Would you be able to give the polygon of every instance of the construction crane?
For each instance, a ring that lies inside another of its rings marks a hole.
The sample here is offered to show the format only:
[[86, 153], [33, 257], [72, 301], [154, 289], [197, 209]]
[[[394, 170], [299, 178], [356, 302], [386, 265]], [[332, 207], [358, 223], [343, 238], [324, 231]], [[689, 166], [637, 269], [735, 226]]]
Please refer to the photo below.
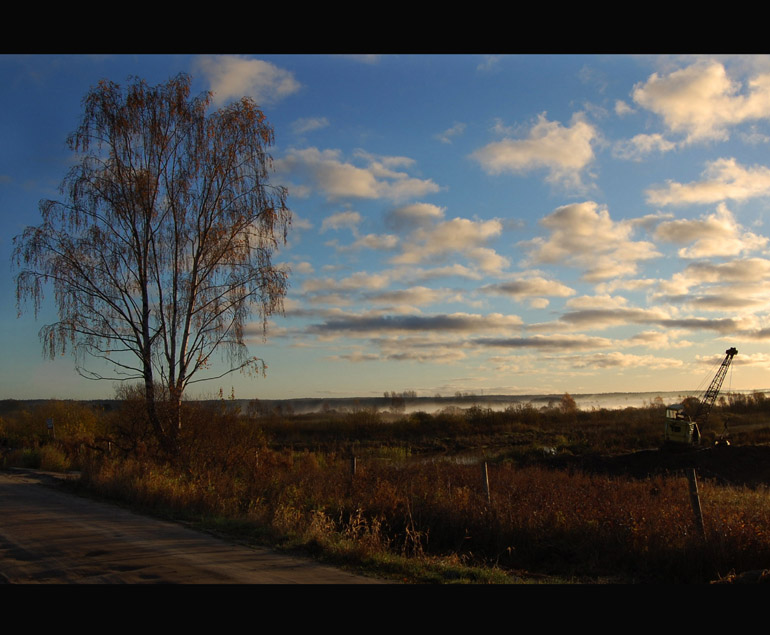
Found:
[[694, 417], [689, 417], [684, 404], [671, 405], [666, 408], [665, 441], [668, 444], [683, 445], [699, 445], [701, 438], [700, 428], [705, 425], [718, 395], [734, 356], [739, 352], [733, 347], [725, 351], [726, 355], [709, 386], [700, 399]]

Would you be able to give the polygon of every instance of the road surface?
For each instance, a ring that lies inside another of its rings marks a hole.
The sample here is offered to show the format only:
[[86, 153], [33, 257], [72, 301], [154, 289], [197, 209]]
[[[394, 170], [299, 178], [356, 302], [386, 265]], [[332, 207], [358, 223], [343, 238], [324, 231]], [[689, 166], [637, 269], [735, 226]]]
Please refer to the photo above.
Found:
[[143, 516], [118, 507], [79, 497], [56, 488], [43, 486], [50, 477], [32, 472], [0, 472], [0, 583], [128, 584], [151, 583], [202, 584], [365, 584], [378, 582], [308, 560], [280, 554], [265, 548], [252, 548], [233, 544], [174, 523]]

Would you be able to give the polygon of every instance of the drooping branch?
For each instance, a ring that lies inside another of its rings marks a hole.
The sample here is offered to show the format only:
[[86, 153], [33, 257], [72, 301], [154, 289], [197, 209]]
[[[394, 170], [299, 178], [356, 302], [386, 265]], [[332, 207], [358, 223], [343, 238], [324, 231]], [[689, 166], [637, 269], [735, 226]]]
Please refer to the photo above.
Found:
[[[282, 309], [289, 273], [274, 266], [271, 257], [292, 224], [285, 189], [269, 183], [271, 160], [267, 150], [275, 140], [264, 114], [247, 98], [209, 114], [210, 95], [190, 98], [190, 77], [181, 75], [153, 88], [135, 78], [125, 88], [104, 80], [86, 95], [81, 123], [67, 141], [79, 158], [62, 183], [63, 200], [41, 202], [42, 225], [26, 229], [14, 242], [14, 261], [19, 270], [16, 281], [19, 306], [31, 301], [37, 315], [45, 288], [51, 285], [60, 318], [40, 331], [48, 355], [72, 347], [76, 354], [112, 363], [117, 375], [143, 378], [149, 410], [152, 419], [156, 379], [163, 378], [163, 392], [178, 401], [187, 385], [265, 363], [247, 355], [243, 327], [255, 312], [266, 327], [269, 316]], [[218, 349], [230, 362], [230, 368], [215, 377], [198, 376]], [[98, 379], [102, 374], [81, 368], [82, 374]], [[156, 430], [169, 430], [157, 421]]]

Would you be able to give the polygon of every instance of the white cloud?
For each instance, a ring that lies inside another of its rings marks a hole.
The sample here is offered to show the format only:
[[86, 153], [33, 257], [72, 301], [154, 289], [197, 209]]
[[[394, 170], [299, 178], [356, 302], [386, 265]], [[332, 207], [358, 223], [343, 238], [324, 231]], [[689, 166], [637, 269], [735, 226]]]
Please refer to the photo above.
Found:
[[474, 340], [474, 344], [502, 349], [511, 348], [515, 349], [532, 348], [544, 351], [556, 351], [587, 350], [612, 346], [611, 341], [606, 338], [589, 336], [582, 334], [572, 335], [536, 335], [528, 337], [500, 338], [481, 338]]
[[628, 140], [621, 141], [615, 144], [613, 151], [614, 156], [622, 159], [633, 160], [640, 160], [654, 152], [664, 153], [672, 150], [676, 147], [674, 143], [667, 140], [660, 134], [639, 134]]
[[698, 203], [712, 203], [729, 199], [741, 201], [751, 198], [770, 195], [770, 169], [763, 166], [743, 167], [733, 158], [722, 158], [708, 163], [702, 174], [702, 180], [687, 184], [668, 182], [665, 187], [649, 188], [646, 193], [648, 202], [654, 205], [682, 205]]
[[639, 279], [617, 279], [597, 284], [595, 287], [596, 292], [601, 294], [608, 293], [612, 293], [619, 290], [630, 291], [637, 291], [649, 289], [655, 285], [657, 281], [655, 279], [641, 278]]
[[504, 58], [500, 55], [484, 55], [481, 62], [477, 66], [477, 71], [487, 72], [491, 71], [497, 68], [500, 62]]
[[415, 203], [397, 208], [388, 212], [385, 220], [388, 225], [395, 228], [410, 228], [418, 226], [424, 226], [443, 219], [445, 208], [426, 203]]
[[291, 127], [294, 134], [302, 134], [327, 127], [329, 126], [329, 122], [327, 118], [323, 117], [314, 117], [310, 118], [302, 118], [297, 120], [292, 123]]
[[355, 229], [361, 221], [361, 216], [358, 212], [350, 211], [345, 211], [334, 214], [324, 219], [320, 231], [323, 233], [328, 230], [337, 230], [343, 228], [348, 228]]
[[433, 304], [445, 298], [449, 295], [447, 291], [423, 286], [416, 286], [405, 289], [401, 289], [367, 294], [367, 299], [372, 302], [386, 303], [390, 303], [398, 305], [419, 306]]
[[443, 143], [450, 144], [455, 136], [461, 135], [464, 131], [467, 125], [463, 123], [455, 123], [453, 126], [443, 132], [436, 135], [436, 138]]
[[655, 238], [669, 242], [690, 244], [690, 246], [681, 248], [678, 253], [682, 258], [704, 258], [718, 256], [734, 256], [749, 251], [760, 249], [767, 245], [768, 239], [751, 232], [744, 231], [724, 204], [720, 204], [715, 213], [703, 216], [698, 219], [679, 219], [661, 223], [655, 231]]
[[456, 277], [465, 278], [471, 280], [481, 280], [484, 276], [476, 269], [457, 263], [450, 265], [426, 268], [428, 269], [411, 266], [405, 267], [405, 277], [414, 281], [425, 282], [446, 277]]
[[635, 111], [624, 101], [620, 100], [616, 100], [614, 108], [616, 115], [620, 116], [624, 116], [632, 113]]
[[234, 55], [205, 55], [197, 58], [197, 67], [210, 83], [213, 94], [212, 102], [217, 106], [234, 99], [250, 96], [259, 104], [274, 103], [298, 91], [301, 86], [292, 73], [263, 60]]
[[345, 54], [341, 56], [358, 62], [371, 65], [378, 64], [381, 60], [383, 56], [379, 54]]
[[718, 264], [704, 262], [690, 263], [682, 273], [689, 278], [701, 282], [761, 282], [770, 279], [770, 260], [762, 258], [745, 258]]
[[704, 261], [691, 263], [684, 270], [673, 275], [670, 280], [660, 281], [657, 293], [652, 297], [657, 301], [669, 302], [679, 307], [688, 307], [693, 310], [727, 312], [732, 316], [767, 311], [770, 307], [770, 260], [762, 258], [744, 258], [716, 264]]
[[572, 358], [572, 365], [577, 368], [613, 368], [618, 369], [642, 367], [643, 368], [656, 369], [675, 368], [683, 366], [683, 361], [671, 358], [662, 358], [650, 355], [638, 355], [626, 354], [619, 352], [612, 352], [610, 353], [598, 353], [590, 355]]
[[552, 183], [572, 187], [582, 187], [582, 173], [592, 162], [594, 158], [592, 143], [597, 140], [598, 134], [595, 128], [578, 116], [574, 117], [571, 125], [566, 127], [557, 122], [547, 121], [545, 114], [541, 114], [536, 123], [531, 129], [527, 138], [519, 139], [506, 138], [500, 141], [491, 143], [473, 153], [471, 157], [478, 161], [488, 173], [497, 174], [508, 172], [519, 174], [538, 169], [546, 169], [548, 173], [547, 180]]
[[523, 322], [519, 316], [494, 313], [485, 315], [461, 313], [430, 315], [393, 315], [341, 313], [326, 319], [324, 323], [310, 326], [308, 330], [313, 333], [328, 335], [341, 334], [364, 336], [376, 336], [424, 332], [432, 334], [447, 333], [466, 333], [498, 331], [506, 331], [520, 327]]
[[568, 300], [565, 304], [572, 309], [578, 309], [582, 310], [591, 309], [612, 309], [620, 307], [625, 307], [627, 304], [627, 299], [621, 296], [612, 296], [608, 294], [603, 294], [592, 296], [582, 296]]
[[469, 249], [466, 253], [467, 257], [476, 264], [480, 270], [488, 274], [498, 274], [510, 266], [510, 260], [499, 254], [493, 249], [486, 247], [477, 247]]
[[541, 220], [541, 225], [551, 232], [547, 239], [537, 238], [521, 244], [530, 249], [531, 258], [534, 263], [564, 263], [584, 269], [584, 279], [594, 282], [636, 273], [639, 261], [650, 259], [660, 255], [651, 242], [632, 240], [632, 234], [637, 224], [632, 221], [612, 221], [607, 209], [591, 201], [559, 207], [552, 213]]
[[478, 221], [462, 218], [455, 218], [429, 226], [416, 228], [406, 239], [401, 253], [392, 259], [393, 264], [419, 264], [429, 260], [433, 261], [445, 259], [451, 254], [461, 253], [473, 261], [485, 272], [498, 272], [509, 264], [507, 259], [501, 256], [486, 246], [487, 241], [499, 235], [502, 230], [502, 223], [498, 220]]
[[367, 234], [362, 236], [357, 236], [355, 242], [348, 246], [339, 248], [340, 251], [347, 251], [360, 249], [391, 250], [397, 247], [399, 240], [397, 236], [389, 234]]
[[655, 350], [666, 350], [676, 348], [684, 348], [692, 345], [692, 342], [682, 338], [682, 333], [673, 329], [665, 331], [642, 331], [625, 340], [622, 344], [630, 347], [641, 346]]
[[359, 235], [358, 227], [362, 220], [361, 214], [354, 211], [347, 211], [334, 214], [324, 219], [320, 230], [322, 234], [329, 230], [350, 229], [356, 241], [348, 245], [338, 245], [336, 239], [326, 244], [336, 248], [338, 252], [351, 251], [362, 249], [386, 250], [395, 248], [398, 244], [399, 240], [397, 236], [390, 234], [373, 234]]
[[355, 198], [400, 200], [421, 196], [439, 191], [439, 186], [429, 179], [425, 180], [411, 177], [405, 171], [394, 169], [411, 165], [414, 161], [403, 157], [377, 157], [359, 152], [355, 156], [365, 164], [361, 166], [342, 160], [340, 150], [319, 150], [313, 147], [300, 150], [290, 150], [285, 157], [275, 160], [274, 164], [277, 174], [293, 179], [308, 180], [331, 200], [342, 198]]
[[585, 328], [593, 330], [625, 325], [630, 324], [659, 324], [669, 319], [669, 315], [661, 309], [646, 309], [621, 306], [611, 307], [582, 308], [565, 313], [560, 319], [564, 323], [579, 328]]
[[319, 279], [321, 278], [306, 280], [302, 285], [302, 291], [307, 292], [330, 291], [359, 291], [381, 289], [385, 288], [390, 282], [390, 277], [386, 274], [372, 274], [364, 272], [357, 272], [346, 278], [340, 280], [329, 278]]
[[525, 298], [549, 296], [550, 297], [568, 297], [574, 295], [575, 291], [571, 288], [555, 280], [548, 279], [540, 276], [529, 276], [515, 279], [500, 283], [483, 286], [481, 291], [506, 295], [510, 295], [516, 298]]
[[730, 79], [723, 65], [715, 61], [703, 61], [663, 76], [655, 73], [644, 83], [637, 84], [632, 94], [635, 102], [661, 116], [671, 132], [684, 135], [686, 142], [728, 139], [728, 128], [745, 121], [768, 118], [770, 114], [770, 74], [759, 74], [750, 80], [744, 94], [740, 94], [742, 87], [740, 83]]

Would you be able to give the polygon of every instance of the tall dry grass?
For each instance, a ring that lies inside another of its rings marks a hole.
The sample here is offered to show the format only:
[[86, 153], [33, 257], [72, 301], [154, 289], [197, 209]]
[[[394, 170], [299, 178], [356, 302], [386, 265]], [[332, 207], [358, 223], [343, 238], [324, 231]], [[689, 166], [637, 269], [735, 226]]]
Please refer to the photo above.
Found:
[[[312, 551], [359, 562], [388, 554], [422, 561], [433, 558], [518, 572], [527, 571], [575, 578], [629, 581], [705, 582], [739, 571], [770, 567], [770, 493], [767, 488], [725, 487], [709, 481], [701, 481], [701, 497], [706, 529], [705, 539], [700, 535], [691, 509], [686, 478], [675, 474], [645, 479], [613, 478], [528, 464], [527, 457], [546, 447], [569, 453], [648, 447], [660, 438], [662, 424], [656, 409], [620, 411], [606, 416], [601, 411], [561, 413], [519, 406], [500, 413], [478, 408], [386, 419], [374, 413], [349, 413], [326, 420], [284, 416], [255, 421], [240, 416], [225, 406], [186, 405], [180, 453], [172, 463], [155, 454], [140, 413], [128, 404], [102, 418], [98, 433], [111, 435], [110, 453], [96, 442], [97, 434], [73, 434], [73, 439], [91, 438], [77, 453], [83, 485], [95, 492], [171, 516], [213, 522], [275, 544], [300, 545]], [[414, 448], [482, 447], [495, 440], [518, 451], [497, 453], [508, 459], [488, 465], [491, 498], [488, 502], [478, 465], [428, 459]], [[737, 412], [759, 435], [765, 430], [756, 411]], [[350, 452], [360, 453], [356, 473], [351, 472]]]
[[567, 576], [608, 578], [630, 581], [705, 582], [736, 571], [770, 566], [770, 494], [767, 489], [724, 488], [704, 481], [701, 489], [707, 532], [705, 541], [699, 535], [689, 500], [687, 479], [680, 477], [660, 477], [644, 480], [631, 480], [551, 470], [534, 466], [497, 465], [490, 468], [491, 502], [487, 502], [478, 467], [441, 462], [414, 462], [398, 465], [360, 464], [353, 477], [347, 459], [310, 453], [276, 452], [263, 447], [252, 458], [238, 465], [236, 479], [210, 465], [198, 472], [132, 460], [104, 461], [90, 467], [85, 478], [92, 489], [160, 511], [186, 517], [219, 516], [282, 540], [322, 550], [344, 550], [361, 558], [384, 552], [405, 556], [454, 558], [467, 563]]

